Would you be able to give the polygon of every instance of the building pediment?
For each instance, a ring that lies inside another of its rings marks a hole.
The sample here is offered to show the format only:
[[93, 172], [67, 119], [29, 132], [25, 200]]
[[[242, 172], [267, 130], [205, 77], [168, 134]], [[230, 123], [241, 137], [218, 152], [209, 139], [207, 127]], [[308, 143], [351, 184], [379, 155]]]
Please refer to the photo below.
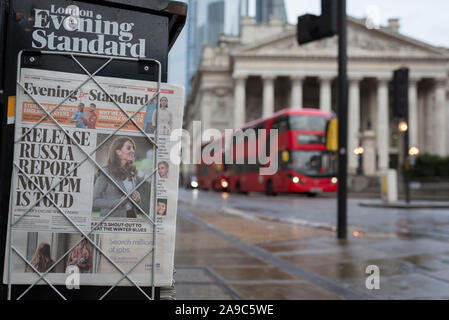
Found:
[[[402, 35], [396, 32], [384, 29], [367, 29], [362, 21], [354, 18], [348, 18], [348, 53], [349, 57], [360, 58], [382, 58], [389, 57], [387, 58], [449, 59], [449, 54], [440, 48], [435, 47], [422, 42]], [[313, 56], [322, 57], [336, 56], [338, 45], [336, 36], [309, 43], [301, 46], [298, 45], [296, 37], [296, 30], [289, 30], [278, 35], [269, 37], [248, 45], [240, 47], [233, 51], [233, 56], [306, 56]]]

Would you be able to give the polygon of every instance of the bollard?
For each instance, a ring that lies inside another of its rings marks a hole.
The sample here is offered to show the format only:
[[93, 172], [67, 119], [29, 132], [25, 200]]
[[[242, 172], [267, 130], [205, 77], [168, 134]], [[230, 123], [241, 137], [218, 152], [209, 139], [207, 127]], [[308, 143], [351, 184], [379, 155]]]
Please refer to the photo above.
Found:
[[381, 175], [381, 196], [383, 201], [389, 203], [394, 203], [398, 201], [398, 192], [397, 175], [397, 171], [393, 169], [389, 169], [387, 170], [382, 172]]

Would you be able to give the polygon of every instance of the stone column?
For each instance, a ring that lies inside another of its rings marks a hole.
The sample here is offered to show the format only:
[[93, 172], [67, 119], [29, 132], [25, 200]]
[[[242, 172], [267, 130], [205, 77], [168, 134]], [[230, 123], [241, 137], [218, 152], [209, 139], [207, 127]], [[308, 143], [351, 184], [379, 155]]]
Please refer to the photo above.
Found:
[[418, 146], [418, 134], [419, 130], [418, 117], [418, 100], [417, 79], [410, 79], [409, 82], [408, 96], [409, 102], [409, 116], [408, 120], [409, 128], [409, 146]]
[[[449, 124], [449, 98], [446, 94], [445, 110], [446, 116], [446, 124]], [[446, 155], [449, 156], [449, 131], [447, 128], [446, 133]]]
[[370, 124], [362, 134], [362, 147], [364, 148], [363, 161], [363, 172], [365, 176], [375, 176], [377, 172], [376, 163], [376, 133], [377, 103], [377, 91], [376, 86], [372, 83], [370, 83], [368, 94], [368, 103], [369, 107], [368, 114], [369, 124]]
[[371, 125], [369, 129], [375, 131], [377, 127], [377, 88], [374, 84], [374, 86], [372, 86], [370, 90], [369, 107], [370, 108], [369, 112], [370, 116], [369, 115]]
[[355, 173], [358, 166], [358, 156], [353, 153], [354, 149], [359, 145], [360, 131], [360, 78], [351, 78], [349, 81], [348, 109], [348, 173]]
[[445, 126], [446, 122], [446, 95], [445, 80], [437, 80], [435, 88], [435, 105], [434, 122], [435, 126], [434, 130], [435, 134], [433, 135], [435, 140], [436, 153], [440, 156], [446, 156], [446, 130]]
[[239, 77], [235, 77], [234, 90], [234, 103], [233, 122], [234, 128], [238, 128], [242, 126], [245, 122], [246, 106], [246, 77], [241, 76]]
[[425, 121], [425, 106], [426, 96], [425, 92], [423, 89], [419, 90], [418, 91], [418, 127], [419, 125], [418, 132], [418, 146], [420, 146], [421, 153], [422, 152], [424, 152], [425, 130], [426, 130]]
[[435, 84], [429, 84], [428, 90], [426, 90], [425, 105], [425, 128], [423, 152], [433, 154], [437, 154], [437, 149], [436, 145], [437, 145], [435, 133], [436, 133], [436, 102], [435, 95], [436, 91]]
[[332, 108], [332, 103], [331, 84], [332, 78], [328, 77], [322, 77], [324, 78], [320, 78], [320, 110], [328, 112], [331, 112]]
[[377, 96], [378, 100], [377, 121], [376, 139], [378, 159], [378, 168], [380, 171], [385, 170], [389, 168], [389, 116], [388, 109], [389, 101], [388, 88], [389, 80], [385, 79], [378, 79], [378, 91]]
[[291, 80], [292, 85], [291, 86], [291, 91], [290, 108], [293, 109], [302, 109], [303, 107], [303, 78], [301, 77], [292, 77]]
[[263, 102], [262, 117], [266, 117], [271, 116], [274, 112], [274, 104], [275, 100], [274, 83], [275, 77], [273, 76], [264, 76], [263, 79]]
[[375, 161], [376, 157], [375, 151], [376, 149], [376, 143], [375, 132], [371, 130], [363, 132], [362, 139], [362, 147], [364, 148], [363, 161], [363, 172], [365, 176], [376, 176], [376, 165]]

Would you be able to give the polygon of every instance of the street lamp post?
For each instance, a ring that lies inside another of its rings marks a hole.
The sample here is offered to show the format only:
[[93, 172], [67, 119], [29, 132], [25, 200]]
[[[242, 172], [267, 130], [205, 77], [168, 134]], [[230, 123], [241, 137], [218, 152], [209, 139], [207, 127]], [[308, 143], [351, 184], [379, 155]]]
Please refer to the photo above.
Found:
[[404, 145], [403, 152], [404, 157], [403, 166], [404, 189], [405, 193], [406, 203], [410, 203], [409, 173], [410, 169], [409, 156], [409, 146], [408, 121], [409, 117], [408, 110], [408, 99], [409, 77], [409, 69], [404, 67], [393, 72], [393, 116], [403, 120], [398, 125], [399, 131], [403, 133], [403, 141]]
[[420, 151], [418, 147], [412, 146], [408, 151], [409, 160], [410, 168], [413, 168], [416, 162], [416, 157], [419, 155]]
[[362, 161], [363, 163], [363, 158], [364, 148], [361, 146], [359, 146], [355, 148], [353, 152], [354, 152], [355, 156], [356, 154], [358, 158], [358, 165], [356, 174], [360, 176], [361, 175], [363, 175], [363, 167]]

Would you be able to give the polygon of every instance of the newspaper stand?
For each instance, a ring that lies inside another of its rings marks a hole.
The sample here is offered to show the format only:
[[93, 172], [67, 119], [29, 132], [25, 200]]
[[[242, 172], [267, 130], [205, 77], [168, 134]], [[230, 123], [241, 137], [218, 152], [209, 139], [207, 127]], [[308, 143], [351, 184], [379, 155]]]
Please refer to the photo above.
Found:
[[[143, 299], [161, 299], [160, 288], [154, 286], [155, 276], [154, 272], [156, 247], [156, 208], [157, 186], [156, 179], [158, 130], [156, 130], [153, 139], [139, 127], [133, 117], [147, 105], [143, 105], [133, 114], [127, 113], [123, 108], [95, 79], [99, 76], [112, 76], [122, 78], [157, 81], [157, 91], [152, 97], [159, 96], [161, 83], [166, 81], [167, 59], [168, 51], [175, 41], [185, 22], [187, 4], [170, 1], [168, 9], [162, 10], [162, 15], [167, 17], [169, 23], [168, 34], [154, 34], [150, 37], [166, 37], [167, 46], [161, 60], [149, 58], [136, 58], [65, 52], [29, 50], [30, 44], [24, 44], [17, 57], [17, 83], [44, 113], [43, 118], [34, 125], [38, 126], [44, 119], [51, 119], [55, 125], [69, 135], [51, 114], [71, 95], [64, 97], [59, 104], [50, 111], [46, 111], [39, 102], [39, 100], [26, 90], [20, 80], [21, 68], [30, 68], [77, 73], [86, 75], [86, 82], [93, 81], [125, 115], [126, 119], [120, 126], [103, 141], [101, 145], [114, 136], [126, 123], [131, 122], [139, 129], [141, 134], [154, 146], [153, 159], [153, 172], [142, 181], [151, 179], [153, 203], [152, 217], [148, 211], [144, 215], [151, 223], [153, 230], [153, 246], [131, 270], [123, 270], [87, 237], [89, 232], [84, 232], [54, 203], [55, 207], [80, 233], [85, 238], [120, 272], [121, 280], [108, 286], [82, 286], [77, 290], [68, 290], [65, 286], [53, 284], [45, 278], [49, 270], [42, 274], [38, 272], [39, 280], [30, 285], [13, 285], [9, 280], [13, 255], [19, 256], [28, 266], [33, 267], [28, 260], [15, 249], [13, 238], [13, 221], [6, 227], [8, 207], [9, 183], [2, 183], [0, 226], [0, 270], [3, 269], [5, 256], [9, 256], [8, 277], [8, 285], [0, 285], [0, 299]], [[7, 97], [15, 95], [15, 86], [14, 75], [9, 72], [10, 84], [6, 83], [2, 76], [2, 82], [0, 102], [2, 103], [2, 170], [4, 181], [10, 181], [11, 173], [21, 169], [13, 162], [12, 152], [8, 152], [7, 157], [4, 151], [12, 149], [12, 144], [20, 143], [20, 138], [15, 142], [13, 125], [7, 125], [6, 106]], [[143, 287], [136, 284], [128, 274], [151, 253], [152, 259], [152, 270], [151, 285]], [[7, 8], [6, 1], [1, 1], [0, 21], [0, 40], [5, 41], [3, 30]], [[118, 0], [106, 1], [114, 9], [130, 6], [134, 1]], [[100, 146], [96, 147], [93, 153], [88, 154], [77, 145], [86, 157], [84, 161], [91, 161], [99, 170], [103, 170], [93, 156]], [[0, 53], [1, 62], [9, 63], [10, 72], [12, 63], [11, 52]], [[151, 9], [164, 9], [164, 0], [155, 0]], [[128, 280], [133, 286], [117, 286], [124, 279]], [[36, 186], [41, 194], [41, 200], [52, 190], [44, 191]], [[131, 193], [124, 192], [123, 201], [129, 198]], [[6, 230], [10, 232], [10, 240], [6, 242]], [[131, 9], [137, 10], [141, 1], [136, 1], [137, 5]], [[49, 285], [35, 285], [43, 281]], [[106, 220], [115, 207], [102, 220]], [[156, 113], [156, 127], [158, 122], [158, 113]], [[157, 110], [159, 109], [159, 99], [157, 99]], [[59, 260], [66, 256], [72, 247]], [[151, 15], [155, 15], [155, 11], [150, 11]], [[5, 168], [9, 168], [10, 172], [5, 172]], [[141, 8], [148, 12], [149, 8]], [[18, 50], [17, 46], [10, 50]], [[138, 190], [139, 184], [133, 190]], [[139, 206], [138, 211], [144, 211]], [[74, 2], [67, 1], [67, 5]], [[60, 261], [54, 263], [53, 267]]]

